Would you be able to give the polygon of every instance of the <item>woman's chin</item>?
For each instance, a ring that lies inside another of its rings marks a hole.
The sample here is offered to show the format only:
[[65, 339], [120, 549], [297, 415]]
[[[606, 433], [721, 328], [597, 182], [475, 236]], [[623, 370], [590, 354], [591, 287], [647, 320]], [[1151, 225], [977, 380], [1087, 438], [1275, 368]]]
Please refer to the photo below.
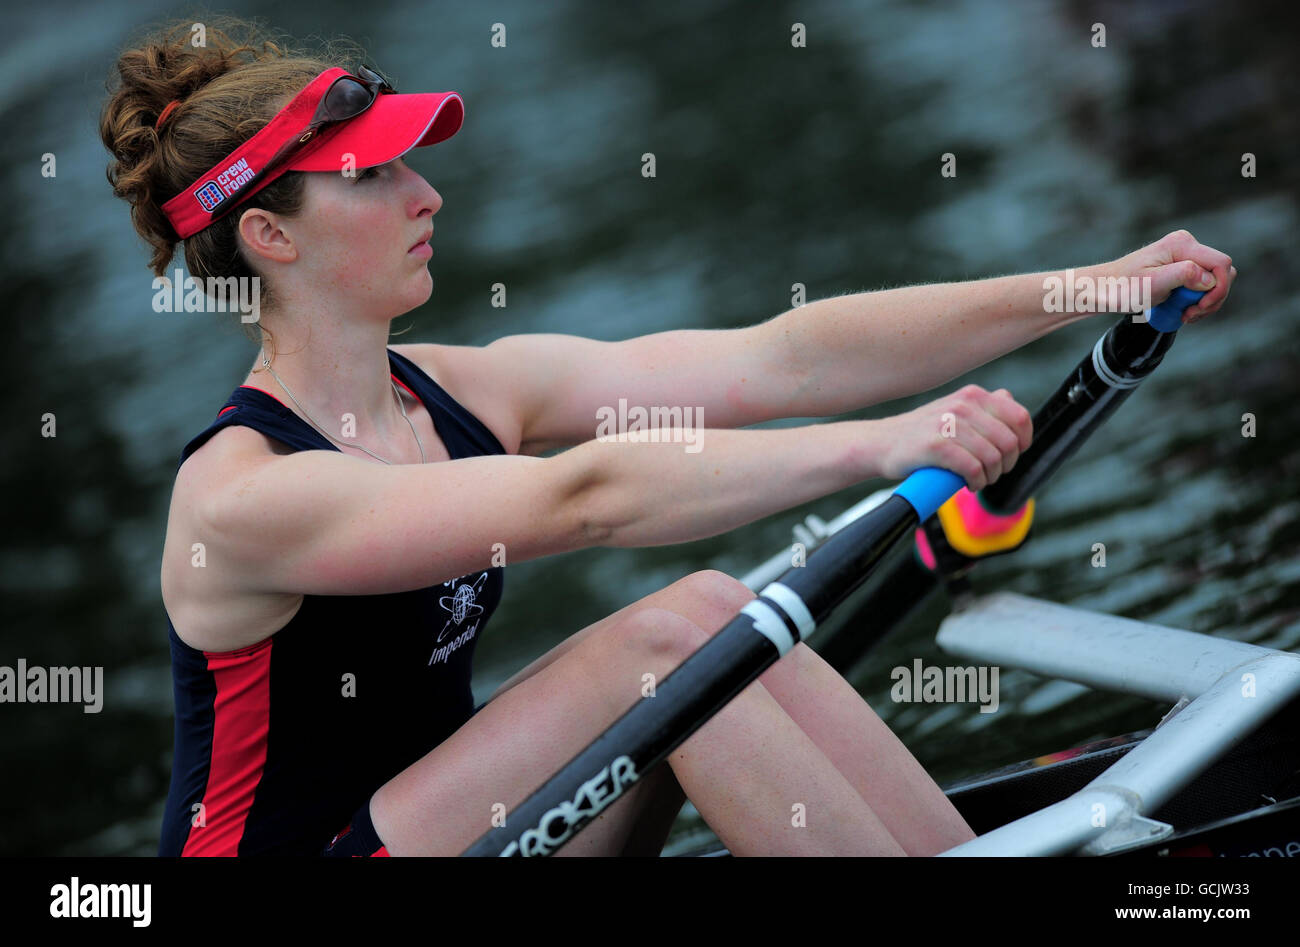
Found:
[[432, 275], [426, 269], [422, 269], [421, 274], [417, 278], [418, 282], [411, 293], [407, 294], [413, 308], [426, 302], [431, 297], [434, 283]]

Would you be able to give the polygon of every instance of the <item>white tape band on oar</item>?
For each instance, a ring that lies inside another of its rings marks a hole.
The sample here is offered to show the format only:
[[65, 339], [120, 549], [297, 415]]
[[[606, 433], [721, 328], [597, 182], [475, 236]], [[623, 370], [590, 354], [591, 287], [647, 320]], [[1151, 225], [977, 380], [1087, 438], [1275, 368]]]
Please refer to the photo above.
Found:
[[1103, 352], [1103, 344], [1107, 336], [1103, 335], [1094, 346], [1092, 353], [1092, 363], [1095, 373], [1109, 386], [1116, 389], [1130, 389], [1138, 387], [1142, 383], [1143, 377], [1131, 378], [1124, 378], [1117, 374], [1106, 364]]
[[806, 639], [816, 629], [816, 622], [800, 595], [792, 589], [779, 582], [772, 582], [759, 593], [777, 603], [794, 622], [799, 632], [801, 640]]
[[795, 640], [784, 620], [771, 605], [756, 598], [741, 608], [741, 614], [746, 614], [752, 619], [754, 629], [768, 638], [778, 650], [779, 655], [783, 656], [794, 647]]

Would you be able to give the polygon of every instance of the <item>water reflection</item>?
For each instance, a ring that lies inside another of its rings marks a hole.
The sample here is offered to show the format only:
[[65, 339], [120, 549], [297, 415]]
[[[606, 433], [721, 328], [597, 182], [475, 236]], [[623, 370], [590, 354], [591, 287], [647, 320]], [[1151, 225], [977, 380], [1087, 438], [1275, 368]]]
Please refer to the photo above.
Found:
[[[614, 5], [505, 3], [488, 17], [467, 5], [395, 4], [366, 16], [370, 51], [402, 88], [458, 89], [467, 99], [467, 125], [451, 143], [410, 160], [442, 192], [431, 303], [397, 322], [408, 340], [481, 345], [503, 334], [552, 330], [611, 340], [669, 328], [745, 326], [789, 308], [792, 283], [804, 283], [811, 298], [883, 286], [1097, 262], [1182, 226], [1231, 253], [1243, 273], [1227, 313], [1181, 338], [1159, 373], [1051, 485], [1030, 547], [980, 570], [984, 584], [1138, 618], [1290, 648], [1300, 633], [1300, 528], [1296, 325], [1296, 78], [1283, 4], [1242, 1], [1228, 24], [1207, 4], [1099, 5], [978, 3], [956, 7], [823, 1], [758, 10], [741, 2], [658, 4], [631, 18]], [[171, 749], [170, 688], [157, 571], [175, 458], [246, 371], [253, 352], [235, 327], [210, 316], [153, 314], [144, 252], [105, 182], [94, 118], [123, 17], [86, 5], [74, 51], [47, 13], [22, 13], [13, 57], [6, 53], [0, 193], [10, 225], [0, 230], [0, 259], [11, 309], [3, 482], [5, 490], [3, 663], [104, 664], [110, 693], [104, 713], [6, 706], [0, 757], [11, 778], [0, 789], [0, 852], [152, 853]], [[835, 496], [709, 541], [645, 550], [590, 551], [512, 567], [511, 590], [478, 650], [480, 695], [562, 637], [693, 570], [712, 565], [738, 574], [788, 542], [790, 525], [809, 511], [828, 517], [867, 490]], [[1152, 723], [1164, 708], [1077, 691], [1007, 671], [999, 714], [933, 713], [888, 702], [889, 667], [940, 658], [931, 638], [940, 613], [928, 607], [854, 671], [854, 682], [941, 780]], [[1042, 340], [970, 376], [1036, 405], [1102, 329], [1086, 323]], [[294, 33], [359, 32], [351, 5], [235, 4]], [[489, 19], [509, 24], [507, 50], [489, 48]], [[58, 177], [44, 180], [33, 169], [44, 151], [58, 155]], [[1113, 550], [1106, 570], [1086, 566], [1094, 541]], [[1260, 176], [1243, 180], [1238, 156], [1258, 152]], [[1108, 48], [1088, 45], [1093, 18], [1107, 22]], [[807, 24], [809, 48], [790, 48], [790, 23]], [[936, 174], [942, 153], [957, 154], [957, 179]], [[44, 413], [57, 416], [57, 439], [36, 436]], [[509, 307], [490, 307], [494, 282], [509, 285]], [[639, 175], [643, 153], [656, 154], [657, 178]], [[1245, 412], [1258, 417], [1257, 437], [1239, 436]]]

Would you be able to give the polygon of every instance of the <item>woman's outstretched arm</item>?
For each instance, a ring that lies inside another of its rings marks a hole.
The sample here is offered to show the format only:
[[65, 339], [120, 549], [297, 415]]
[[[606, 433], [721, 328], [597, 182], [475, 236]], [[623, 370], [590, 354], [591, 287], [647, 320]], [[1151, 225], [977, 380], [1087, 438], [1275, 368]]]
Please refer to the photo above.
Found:
[[1192, 321], [1219, 309], [1235, 275], [1229, 256], [1198, 243], [1187, 231], [1178, 231], [1117, 261], [1068, 270], [1001, 277], [967, 282], [922, 285], [822, 299], [785, 312], [768, 323], [791, 363], [796, 384], [783, 408], [789, 418], [830, 416], [931, 389], [1064, 326], [1102, 312], [1138, 312], [1164, 299], [1177, 286], [1210, 291], [1185, 317]]
[[542, 333], [506, 336], [485, 347], [420, 344], [405, 347], [407, 354], [458, 391], [489, 390], [505, 402], [524, 455], [584, 442], [597, 436], [601, 418], [621, 409], [688, 409], [707, 428], [739, 428], [774, 419], [829, 417], [931, 389], [1061, 327], [1100, 311], [1139, 311], [1146, 287], [1157, 304], [1179, 285], [1211, 289], [1184, 317], [1191, 321], [1218, 310], [1236, 274], [1227, 255], [1200, 244], [1184, 230], [1117, 260], [1073, 270], [910, 287], [835, 297], [807, 303], [757, 325], [723, 330], [677, 329], [611, 342], [564, 334]]

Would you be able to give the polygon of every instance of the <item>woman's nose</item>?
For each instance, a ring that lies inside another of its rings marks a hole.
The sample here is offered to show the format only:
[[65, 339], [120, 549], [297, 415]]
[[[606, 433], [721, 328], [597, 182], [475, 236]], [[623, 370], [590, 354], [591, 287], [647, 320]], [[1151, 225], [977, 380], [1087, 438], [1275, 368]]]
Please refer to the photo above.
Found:
[[423, 212], [426, 207], [435, 215], [442, 205], [443, 201], [437, 190], [422, 176], [408, 167], [407, 170], [413, 179], [416, 194], [415, 199], [418, 203], [417, 213]]

